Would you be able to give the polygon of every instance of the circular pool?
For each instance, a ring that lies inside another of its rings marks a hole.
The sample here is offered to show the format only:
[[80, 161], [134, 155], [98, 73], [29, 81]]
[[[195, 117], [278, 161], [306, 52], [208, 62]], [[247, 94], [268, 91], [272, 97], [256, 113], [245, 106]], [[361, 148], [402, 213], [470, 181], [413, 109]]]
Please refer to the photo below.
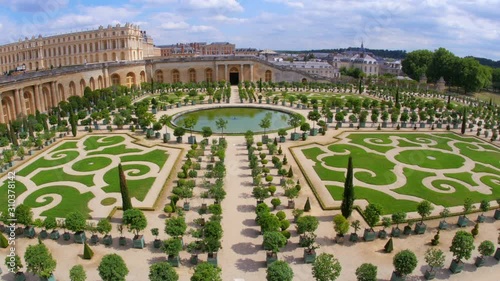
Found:
[[196, 131], [202, 131], [202, 127], [210, 127], [214, 133], [220, 133], [216, 125], [216, 120], [221, 118], [227, 121], [227, 126], [223, 133], [234, 133], [232, 134], [244, 133], [249, 130], [256, 132], [262, 132], [264, 131], [259, 125], [262, 119], [270, 115], [270, 127], [266, 129], [267, 132], [289, 127], [288, 122], [290, 114], [285, 112], [272, 109], [256, 107], [220, 107], [215, 108], [202, 109], [178, 114], [173, 120], [174, 125], [179, 126], [183, 126], [183, 123], [186, 118], [195, 118], [197, 122], [193, 130]]

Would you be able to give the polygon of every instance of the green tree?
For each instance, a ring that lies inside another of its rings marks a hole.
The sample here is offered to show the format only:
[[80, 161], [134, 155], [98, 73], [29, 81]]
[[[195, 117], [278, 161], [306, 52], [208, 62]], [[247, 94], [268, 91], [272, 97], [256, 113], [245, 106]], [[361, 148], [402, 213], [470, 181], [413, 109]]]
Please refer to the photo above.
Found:
[[440, 268], [444, 266], [445, 256], [442, 250], [432, 247], [434, 248], [429, 248], [425, 253], [425, 254], [424, 258], [426, 262], [430, 267], [430, 272], [433, 272], [435, 268]]
[[211, 264], [207, 262], [202, 262], [195, 267], [194, 272], [190, 280], [193, 281], [222, 281], [221, 274], [221, 269], [218, 267]]
[[154, 263], [154, 264], [150, 266], [149, 276], [149, 280], [152, 281], [176, 281], [180, 278], [179, 277], [177, 273], [173, 267], [171, 266], [169, 262], [166, 261], [162, 262]]
[[133, 231], [134, 235], [139, 235], [139, 232], [143, 230], [147, 227], [147, 220], [144, 214], [141, 210], [137, 209], [129, 209], [125, 211], [124, 210], [122, 222], [123, 224], [128, 226], [129, 230], [129, 231]]
[[368, 225], [369, 225], [371, 230], [373, 231], [373, 227], [379, 222], [381, 214], [382, 214], [382, 208], [379, 204], [370, 203], [366, 208], [364, 212], [365, 218]]
[[118, 166], [119, 179], [121, 196], [122, 196], [122, 208], [124, 212], [129, 209], [133, 209], [132, 205], [131, 200], [128, 189], [125, 176], [121, 163]]
[[466, 57], [459, 60], [459, 64], [458, 85], [464, 89], [464, 94], [477, 91], [487, 86], [491, 85], [492, 77], [492, 73], [490, 69], [486, 67], [481, 65], [475, 58], [470, 57]]
[[355, 272], [357, 279], [357, 281], [376, 281], [377, 279], [377, 266], [374, 265], [370, 263], [363, 263], [362, 265], [357, 268]]
[[341, 206], [341, 210], [342, 214], [345, 218], [349, 218], [352, 212], [354, 200], [355, 199], [353, 181], [353, 167], [352, 158], [353, 157], [349, 156], [347, 172], [346, 178], [344, 186], [343, 198]]
[[220, 118], [216, 120], [216, 125], [217, 129], [221, 131], [221, 134], [223, 138], [224, 136], [224, 131], [227, 127], [228, 121], [222, 118]]
[[421, 76], [426, 74], [428, 68], [432, 61], [433, 56], [433, 52], [428, 50], [416, 50], [407, 54], [406, 58], [402, 62], [402, 69], [404, 73], [417, 82], [421, 77]]
[[297, 127], [301, 124], [302, 120], [301, 115], [296, 113], [290, 116], [288, 120], [288, 125], [289, 125], [294, 128], [294, 133], [296, 133]]
[[456, 232], [451, 244], [450, 249], [454, 256], [456, 262], [459, 263], [464, 259], [469, 259], [473, 250], [475, 249], [473, 235], [468, 232], [461, 230]]
[[395, 255], [393, 259], [393, 264], [395, 268], [398, 275], [401, 276], [405, 276], [411, 274], [416, 267], [418, 262], [416, 256], [412, 251], [408, 250], [402, 250]]
[[104, 235], [108, 235], [108, 234], [111, 230], [112, 229], [112, 225], [111, 224], [107, 218], [103, 218], [99, 220], [97, 224], [97, 231], [102, 234]]
[[21, 225], [27, 226], [31, 225], [33, 222], [33, 213], [30, 207], [26, 205], [22, 204], [21, 204], [16, 207], [15, 211], [15, 215], [18, 224], [23, 224]]
[[161, 116], [159, 120], [159, 123], [166, 127], [166, 129], [165, 133], [168, 133], [168, 125], [172, 119], [172, 116], [170, 116], [166, 114], [165, 114]]
[[86, 273], [82, 265], [76, 265], [71, 268], [69, 273], [71, 281], [85, 281], [87, 277]]
[[468, 108], [464, 107], [462, 117], [461, 134], [464, 134], [466, 130], [467, 114], [467, 109]]
[[421, 221], [420, 223], [422, 224], [424, 219], [431, 214], [431, 213], [434, 208], [430, 202], [426, 200], [424, 200], [417, 205], [417, 211], [421, 217]]
[[79, 212], [73, 212], [68, 214], [65, 220], [65, 224], [66, 228], [74, 232], [79, 232], [85, 230], [86, 226], [86, 220], [84, 216]]
[[312, 266], [312, 273], [314, 278], [318, 281], [333, 281], [337, 279], [340, 275], [342, 268], [338, 260], [331, 254], [323, 253], [317, 256]]
[[293, 270], [292, 270], [287, 262], [278, 260], [279, 261], [273, 262], [267, 269], [266, 281], [292, 281], [294, 276]]
[[36, 245], [29, 245], [25, 253], [24, 257], [26, 264], [27, 271], [31, 272], [36, 275], [42, 278], [49, 278], [52, 274], [56, 267], [56, 262], [53, 258], [51, 254], [45, 244], [41, 243]]
[[481, 243], [478, 248], [479, 253], [481, 254], [483, 258], [486, 256], [492, 256], [495, 251], [495, 246], [492, 241], [486, 240], [482, 242]]
[[125, 277], [128, 275], [129, 271], [123, 259], [119, 255], [115, 254], [108, 254], [103, 257], [98, 267], [99, 275], [103, 281], [125, 281]]
[[430, 64], [427, 69], [427, 78], [433, 82], [438, 81], [443, 76], [444, 80], [451, 84], [453, 79], [455, 75], [455, 69], [458, 58], [451, 52], [444, 48], [439, 48], [433, 53], [432, 60]]
[[319, 219], [313, 216], [303, 216], [297, 219], [297, 232], [298, 234], [302, 234], [308, 232], [315, 232], [319, 225]]
[[187, 229], [187, 225], [184, 217], [179, 216], [179, 217], [170, 218], [165, 221], [165, 233], [172, 237], [182, 237]]
[[334, 216], [333, 220], [334, 224], [334, 229], [337, 233], [338, 236], [343, 237], [349, 230], [350, 225], [349, 222], [343, 215], [339, 214], [335, 216]]
[[6, 256], [5, 260], [5, 264], [8, 269], [13, 271], [15, 273], [19, 272], [23, 267], [23, 265], [21, 261], [21, 259], [17, 254], [13, 257]]
[[266, 135], [266, 131], [271, 125], [271, 121], [272, 115], [268, 113], [267, 113], [264, 118], [260, 121], [259, 125], [264, 131], [264, 135]]
[[202, 127], [202, 135], [205, 139], [206, 138], [210, 137], [213, 133], [211, 127], [207, 126], [203, 126], [205, 127]]

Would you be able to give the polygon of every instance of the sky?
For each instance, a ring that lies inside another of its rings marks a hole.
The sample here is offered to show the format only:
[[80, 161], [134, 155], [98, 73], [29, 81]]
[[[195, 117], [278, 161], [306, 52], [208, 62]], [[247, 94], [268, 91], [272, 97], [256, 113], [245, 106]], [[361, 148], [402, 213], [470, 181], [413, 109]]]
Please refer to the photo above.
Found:
[[342, 48], [364, 44], [365, 48], [379, 49], [406, 50], [447, 48], [458, 56], [470, 55], [500, 60], [500, 0], [326, 0], [112, 0], [0, 0], [0, 44], [12, 43], [22, 38], [41, 35], [45, 36], [97, 28], [103, 26], [130, 23], [137, 24], [152, 36], [156, 45], [171, 44], [181, 42], [232, 42], [239, 48], [250, 47], [260, 49], [287, 50], [300, 50]]

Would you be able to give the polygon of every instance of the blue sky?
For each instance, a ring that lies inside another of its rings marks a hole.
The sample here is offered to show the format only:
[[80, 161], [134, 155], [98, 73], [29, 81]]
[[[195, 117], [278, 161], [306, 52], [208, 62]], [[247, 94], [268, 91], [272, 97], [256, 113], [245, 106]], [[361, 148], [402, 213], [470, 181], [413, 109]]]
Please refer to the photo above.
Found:
[[0, 43], [10, 43], [22, 38], [40, 34], [49, 35], [95, 28], [102, 25], [133, 22], [153, 36], [156, 45], [196, 41], [200, 42], [227, 41], [235, 43], [237, 47], [254, 47], [260, 49], [314, 49], [359, 46], [363, 39], [367, 48], [402, 49], [406, 50], [446, 48], [460, 56], [472, 55], [500, 60], [500, 0], [407, 0], [403, 1], [363, 0], [356, 1], [350, 0], [125, 0], [121, 1], [45, 0], [0, 0]]

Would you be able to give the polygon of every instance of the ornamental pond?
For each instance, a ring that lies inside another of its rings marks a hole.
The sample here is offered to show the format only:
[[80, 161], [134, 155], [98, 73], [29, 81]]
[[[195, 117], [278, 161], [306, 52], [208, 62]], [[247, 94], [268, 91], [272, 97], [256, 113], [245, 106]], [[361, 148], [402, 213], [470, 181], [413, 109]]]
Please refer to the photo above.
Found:
[[196, 131], [201, 131], [203, 127], [207, 126], [211, 128], [214, 133], [220, 133], [216, 125], [216, 120], [222, 118], [228, 121], [227, 126], [223, 133], [231, 133], [235, 134], [244, 133], [249, 130], [256, 132], [265, 132], [259, 125], [262, 119], [269, 115], [271, 122], [271, 126], [266, 130], [267, 132], [289, 127], [288, 122], [290, 114], [285, 112], [266, 108], [248, 107], [220, 107], [218, 108], [214, 108], [204, 109], [183, 113], [174, 118], [173, 123], [177, 126], [183, 126], [183, 121], [187, 118], [195, 118], [197, 122], [193, 130]]

